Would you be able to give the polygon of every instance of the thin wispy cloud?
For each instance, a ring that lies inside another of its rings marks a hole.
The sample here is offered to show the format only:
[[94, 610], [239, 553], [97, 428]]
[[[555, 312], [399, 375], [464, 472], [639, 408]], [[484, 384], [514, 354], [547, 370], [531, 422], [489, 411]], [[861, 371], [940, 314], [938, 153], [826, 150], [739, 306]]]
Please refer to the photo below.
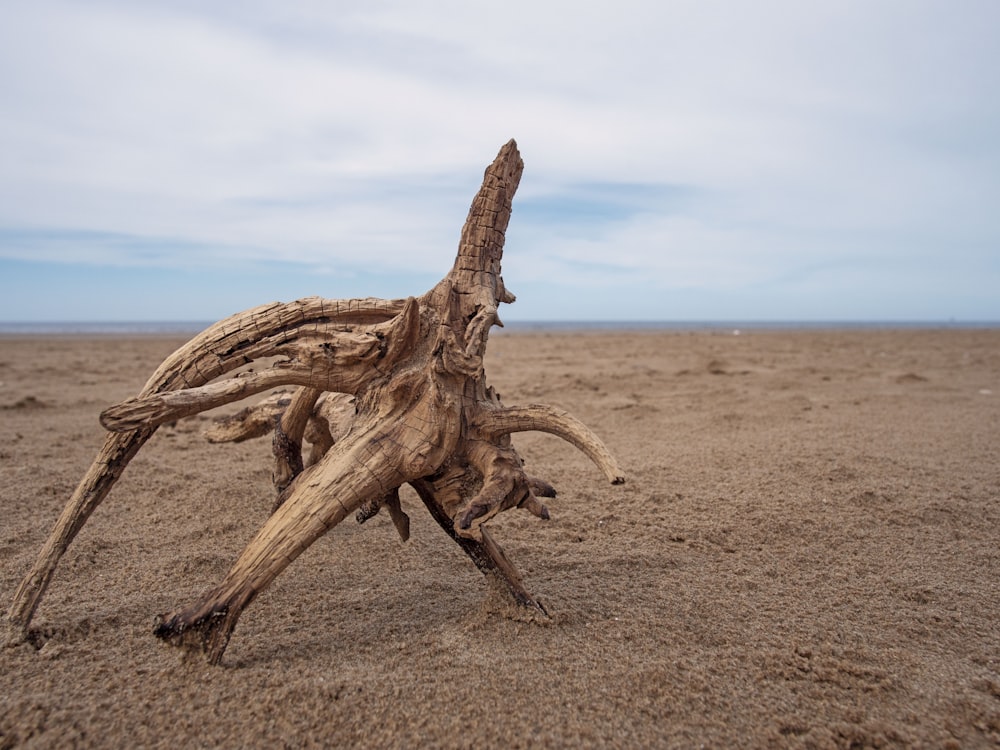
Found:
[[[337, 293], [387, 295], [442, 275], [453, 258], [458, 232], [484, 167], [507, 138], [517, 138], [527, 165], [508, 236], [504, 277], [521, 298], [505, 317], [678, 318], [1000, 318], [1000, 225], [994, 208], [1000, 201], [1000, 56], [993, 39], [1000, 12], [993, 2], [622, 2], [591, 9], [568, 3], [509, 2], [497, 8], [457, 2], [273, 3], [87, 2], [15, 1], [5, 7], [0, 43], [0, 319], [96, 316], [88, 291], [57, 288], [55, 266], [132, 269], [118, 280], [148, 286], [146, 299], [177, 297], [173, 284], [194, 269], [220, 289], [259, 290], [246, 276], [280, 266], [287, 278], [275, 292], [331, 294], [319, 281], [352, 280]], [[246, 303], [243, 292], [227, 291], [202, 306], [189, 295], [174, 317], [213, 318], [220, 305]], [[52, 284], [25, 291], [29, 264]], [[141, 309], [110, 310], [103, 304], [100, 315], [147, 318]]]

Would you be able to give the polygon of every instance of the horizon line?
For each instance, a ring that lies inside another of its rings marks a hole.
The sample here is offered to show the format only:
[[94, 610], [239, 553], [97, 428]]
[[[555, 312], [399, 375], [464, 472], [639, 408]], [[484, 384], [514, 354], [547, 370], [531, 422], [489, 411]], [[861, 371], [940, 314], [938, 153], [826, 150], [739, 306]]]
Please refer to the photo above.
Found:
[[[713, 319], [517, 319], [504, 321], [503, 327], [497, 325], [497, 332], [512, 331], [560, 331], [564, 332], [634, 330], [733, 330], [737, 333], [740, 328], [751, 330], [785, 329], [812, 330], [852, 329], [861, 330], [900, 328], [910, 330], [924, 328], [985, 329], [1000, 328], [1000, 320], [933, 319], [904, 318], [854, 319], [800, 319], [788, 318], [760, 319], [721, 318]], [[197, 334], [217, 322], [213, 320], [68, 320], [0, 321], [0, 335], [119, 334], [149, 335]]]

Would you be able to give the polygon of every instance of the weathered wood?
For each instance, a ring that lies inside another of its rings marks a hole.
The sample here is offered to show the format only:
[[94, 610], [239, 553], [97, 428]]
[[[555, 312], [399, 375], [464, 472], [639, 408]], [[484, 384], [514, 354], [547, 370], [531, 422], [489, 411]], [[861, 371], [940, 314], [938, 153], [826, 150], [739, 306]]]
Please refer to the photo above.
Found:
[[[261, 306], [218, 322], [169, 357], [136, 397], [106, 410], [100, 417], [112, 434], [70, 501], [15, 598], [8, 617], [11, 641], [24, 640], [35, 610], [65, 549], [157, 425], [282, 385], [301, 386], [292, 394], [277, 394], [211, 430], [212, 441], [241, 440], [273, 432], [277, 507], [222, 581], [187, 608], [160, 617], [154, 633], [172, 644], [202, 650], [211, 663], [220, 661], [243, 609], [311, 543], [352, 513], [362, 522], [385, 508], [403, 541], [409, 537], [409, 520], [401, 506], [397, 489], [409, 482], [434, 518], [487, 576], [521, 604], [545, 613], [484, 525], [499, 512], [518, 506], [545, 520], [549, 513], [539, 499], [556, 494], [550, 484], [525, 474], [522, 460], [510, 441], [510, 433], [534, 429], [555, 434], [584, 451], [614, 485], [625, 480], [610, 452], [590, 430], [563, 411], [540, 405], [506, 408], [487, 384], [482, 364], [490, 328], [500, 324], [497, 305], [515, 301], [499, 274], [505, 234], [523, 165], [513, 140], [500, 150], [470, 208], [453, 268], [434, 288], [418, 298], [403, 300], [328, 300], [313, 298]], [[264, 369], [217, 379], [243, 365], [265, 357], [280, 359]], [[305, 440], [313, 446], [306, 460], [301, 452]]]

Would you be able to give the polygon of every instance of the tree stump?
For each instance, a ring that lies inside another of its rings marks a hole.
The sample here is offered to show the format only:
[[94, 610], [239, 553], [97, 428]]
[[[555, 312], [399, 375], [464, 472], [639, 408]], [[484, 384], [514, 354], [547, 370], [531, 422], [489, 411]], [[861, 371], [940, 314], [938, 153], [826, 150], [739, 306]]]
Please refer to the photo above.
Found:
[[[526, 474], [509, 435], [530, 430], [553, 433], [584, 451], [614, 485], [625, 481], [612, 455], [589, 429], [564, 411], [541, 405], [505, 407], [486, 380], [482, 362], [491, 326], [499, 325], [498, 304], [515, 302], [499, 275], [505, 234], [523, 165], [514, 140], [508, 142], [488, 168], [463, 228], [457, 258], [451, 271], [427, 293], [403, 300], [311, 298], [259, 306], [216, 323], [166, 359], [137, 396], [101, 413], [101, 422], [109, 431], [106, 442], [67, 505], [33, 567], [17, 590], [8, 617], [8, 643], [24, 641], [33, 615], [65, 549], [157, 426], [280, 386], [299, 386], [295, 392], [269, 400], [216, 427], [214, 440], [236, 440], [273, 431], [277, 507], [219, 584], [186, 608], [158, 618], [155, 634], [169, 643], [202, 651], [210, 663], [219, 663], [242, 611], [286, 566], [319, 537], [353, 513], [363, 520], [386, 507], [403, 540], [409, 535], [409, 523], [399, 504], [398, 487], [410, 483], [434, 518], [488, 578], [508, 592], [517, 603], [545, 612], [483, 524], [500, 512], [518, 506], [546, 519], [549, 514], [538, 498], [555, 495], [550, 484]], [[279, 357], [268, 368], [221, 377], [256, 359]], [[307, 434], [314, 450], [304, 462], [301, 449]]]

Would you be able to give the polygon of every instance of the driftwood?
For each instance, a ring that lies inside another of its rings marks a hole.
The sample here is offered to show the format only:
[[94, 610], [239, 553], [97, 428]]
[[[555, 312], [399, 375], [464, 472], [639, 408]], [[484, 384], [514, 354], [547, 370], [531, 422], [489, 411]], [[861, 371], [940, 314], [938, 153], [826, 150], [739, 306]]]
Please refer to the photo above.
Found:
[[[68, 503], [34, 565], [17, 590], [9, 614], [8, 643], [27, 639], [31, 619], [67, 546], [145, 442], [160, 425], [280, 386], [299, 386], [294, 392], [273, 397], [213, 429], [209, 440], [240, 440], [272, 432], [278, 505], [222, 581], [190, 606], [159, 618], [154, 633], [172, 644], [201, 650], [212, 664], [220, 661], [241, 612], [304, 548], [352, 513], [364, 521], [385, 506], [404, 541], [410, 528], [399, 502], [398, 488], [410, 483], [433, 517], [484, 573], [522, 605], [544, 612], [483, 524], [502, 511], [519, 506], [544, 519], [549, 514], [538, 498], [555, 495], [550, 484], [526, 474], [509, 435], [522, 431], [544, 431], [567, 440], [588, 455], [613, 484], [624, 482], [619, 466], [599, 439], [584, 425], [560, 409], [539, 405], [506, 408], [486, 381], [482, 362], [490, 328], [500, 324], [497, 305], [515, 301], [499, 274], [505, 234], [523, 164], [512, 140], [489, 166], [464, 226], [456, 262], [445, 278], [423, 296], [404, 300], [308, 298], [253, 308], [216, 323], [166, 359], [137, 396], [105, 411], [100, 420], [111, 434]], [[269, 367], [220, 378], [248, 362], [278, 357]], [[312, 444], [311, 456], [302, 458], [304, 440]]]

